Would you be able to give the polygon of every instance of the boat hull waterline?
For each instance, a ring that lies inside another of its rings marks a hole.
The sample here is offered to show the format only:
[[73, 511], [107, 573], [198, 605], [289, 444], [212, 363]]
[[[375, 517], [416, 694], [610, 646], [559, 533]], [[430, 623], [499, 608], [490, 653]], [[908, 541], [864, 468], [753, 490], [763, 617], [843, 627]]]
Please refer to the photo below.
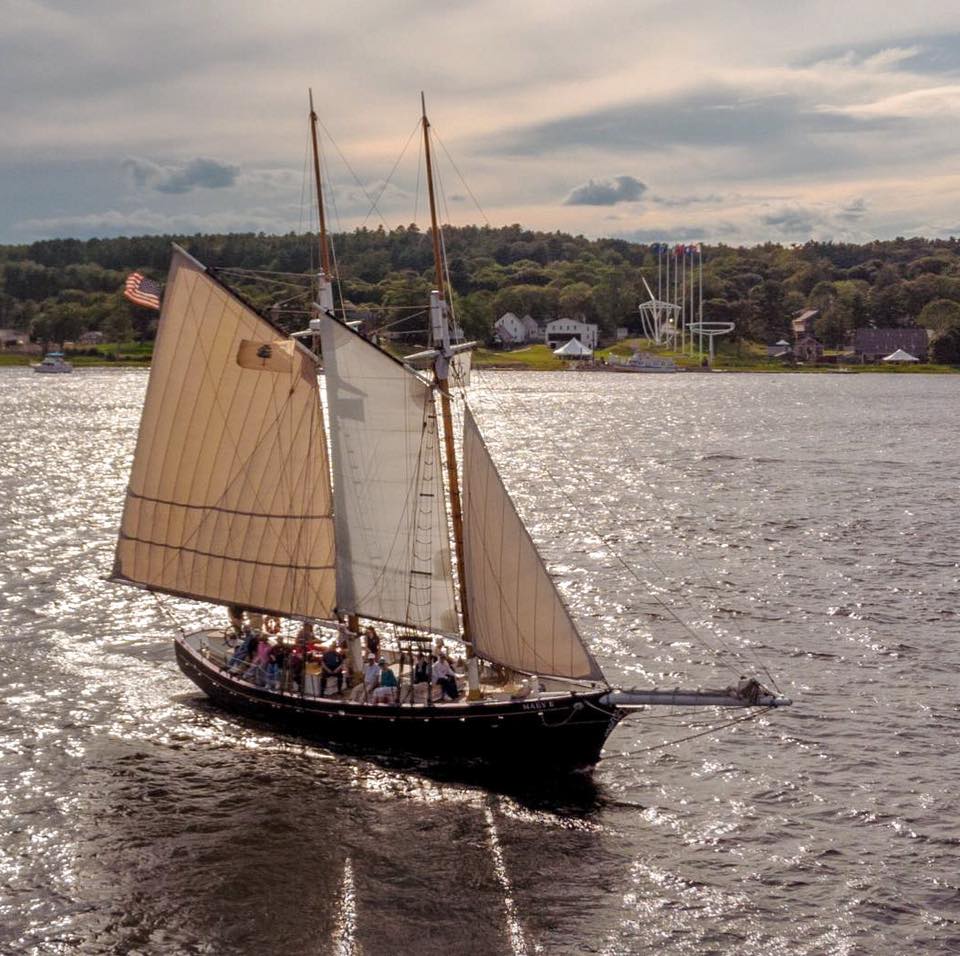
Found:
[[589, 769], [599, 762], [604, 741], [627, 712], [601, 702], [608, 689], [522, 700], [463, 702], [436, 704], [375, 704], [336, 698], [322, 698], [272, 690], [243, 681], [187, 643], [189, 636], [175, 640], [176, 660], [182, 672], [218, 705], [238, 713], [275, 724], [319, 741], [382, 754], [401, 753], [459, 763], [476, 763], [527, 770], [541, 768], [565, 771]]

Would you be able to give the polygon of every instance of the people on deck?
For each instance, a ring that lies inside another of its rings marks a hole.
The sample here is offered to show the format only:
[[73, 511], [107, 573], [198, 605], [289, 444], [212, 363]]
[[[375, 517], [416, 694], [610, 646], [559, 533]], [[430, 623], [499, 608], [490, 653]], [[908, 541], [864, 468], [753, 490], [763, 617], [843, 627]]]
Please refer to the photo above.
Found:
[[416, 656], [413, 671], [413, 684], [430, 683], [431, 679], [431, 664], [421, 651]]
[[227, 665], [231, 671], [236, 671], [243, 665], [250, 660], [256, 649], [256, 645], [259, 639], [258, 635], [248, 625], [244, 625], [242, 629], [240, 641], [237, 645]]
[[372, 625], [368, 625], [365, 630], [364, 634], [367, 654], [376, 660], [379, 659], [380, 639], [375, 629]]
[[370, 656], [364, 669], [363, 676], [364, 689], [367, 697], [370, 697], [375, 689], [379, 686], [381, 669], [376, 659], [372, 656]]
[[379, 663], [379, 684], [373, 692], [374, 703], [381, 704], [388, 704], [396, 702], [398, 690], [398, 683], [396, 675], [389, 667], [385, 658], [380, 658]]
[[336, 646], [332, 644], [322, 654], [320, 662], [321, 667], [320, 684], [320, 696], [326, 696], [327, 683], [330, 678], [335, 678], [338, 695], [342, 693], [344, 672], [343, 665], [343, 657]]
[[432, 672], [433, 683], [440, 687], [442, 695], [441, 700], [447, 699], [455, 701], [459, 696], [455, 673], [446, 655], [441, 655], [433, 665]]
[[287, 656], [288, 666], [288, 670], [292, 687], [295, 693], [302, 694], [304, 687], [303, 683], [305, 664], [305, 646], [296, 645], [290, 651]]
[[270, 647], [266, 668], [266, 684], [269, 689], [274, 690], [278, 690], [282, 689], [281, 683], [284, 672], [284, 665], [286, 658], [286, 646], [282, 643], [278, 642]]
[[298, 632], [295, 639], [297, 644], [305, 647], [314, 642], [315, 638], [313, 625], [309, 622], [304, 622]]
[[269, 641], [261, 636], [257, 642], [256, 651], [243, 675], [243, 679], [261, 686], [265, 683], [267, 665], [271, 649]]

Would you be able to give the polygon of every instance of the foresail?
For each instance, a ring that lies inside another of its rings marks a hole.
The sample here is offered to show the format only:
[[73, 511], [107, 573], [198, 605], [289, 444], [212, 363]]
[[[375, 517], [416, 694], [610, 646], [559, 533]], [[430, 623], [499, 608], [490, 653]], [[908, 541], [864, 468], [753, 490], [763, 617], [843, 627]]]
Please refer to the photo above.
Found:
[[479, 656], [522, 672], [588, 680], [603, 680], [602, 672], [586, 648], [502, 482], [468, 407], [464, 415], [463, 471], [464, 475], [464, 558], [469, 618], [474, 648]]
[[449, 633], [458, 631], [434, 397], [430, 384], [341, 323], [328, 317], [322, 323], [321, 338], [329, 411], [337, 540], [337, 609], [376, 619]]
[[151, 367], [151, 371], [122, 521], [112, 579], [154, 590], [290, 616], [332, 618], [334, 603], [334, 527], [325, 435], [314, 360], [204, 271], [204, 267], [175, 246]]

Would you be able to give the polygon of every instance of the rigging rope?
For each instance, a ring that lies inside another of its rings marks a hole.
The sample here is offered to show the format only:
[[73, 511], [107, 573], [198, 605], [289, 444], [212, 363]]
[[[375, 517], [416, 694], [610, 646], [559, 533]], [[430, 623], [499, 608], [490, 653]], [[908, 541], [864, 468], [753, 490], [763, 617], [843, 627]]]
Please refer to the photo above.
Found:
[[[725, 647], [721, 638], [717, 636], [720, 647], [714, 647], [700, 635], [641, 578], [634, 568], [630, 566], [610, 543], [605, 536], [595, 529], [591, 528], [593, 534], [601, 544], [624, 569], [652, 596], [656, 603], [700, 645], [720, 658], [725, 654], [730, 654], [729, 649]], [[579, 510], [577, 505], [558, 479], [547, 466], [541, 463], [541, 467], [551, 481], [554, 487], [574, 510]], [[494, 390], [485, 381], [486, 376], [482, 374], [477, 377], [502, 414], [506, 408]], [[548, 433], [547, 439], [558, 453], [560, 460], [565, 460], [566, 454]], [[723, 666], [739, 679], [740, 671], [722, 660]], [[594, 503], [598, 503], [603, 507], [616, 519], [616, 514], [602, 500], [594, 499]], [[651, 559], [656, 569], [665, 575], [664, 571]]]
[[659, 750], [695, 739], [717, 733], [731, 726], [749, 721], [767, 712], [769, 708], [762, 708], [714, 727], [689, 735], [659, 744], [634, 750], [609, 754], [614, 757], [634, 757]]
[[478, 211], [483, 218], [487, 226], [491, 226], [491, 222], [454, 161], [443, 142], [436, 133], [435, 138], [440, 145], [443, 151], [454, 170], [457, 174], [461, 183], [468, 193], [473, 201]]

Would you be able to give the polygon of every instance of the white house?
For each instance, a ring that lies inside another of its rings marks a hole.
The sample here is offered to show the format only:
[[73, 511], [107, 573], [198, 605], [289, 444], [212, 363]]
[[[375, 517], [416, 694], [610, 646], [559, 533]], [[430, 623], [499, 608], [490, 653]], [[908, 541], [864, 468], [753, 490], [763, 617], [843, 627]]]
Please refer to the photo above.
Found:
[[520, 344], [527, 341], [527, 331], [523, 321], [511, 312], [507, 312], [494, 322], [494, 338], [504, 345]]
[[570, 318], [560, 318], [547, 323], [545, 330], [545, 341], [552, 349], [574, 338], [590, 349], [596, 349], [598, 338], [598, 326]]
[[529, 314], [525, 314], [521, 320], [526, 331], [526, 341], [543, 341], [543, 330], [537, 322]]

